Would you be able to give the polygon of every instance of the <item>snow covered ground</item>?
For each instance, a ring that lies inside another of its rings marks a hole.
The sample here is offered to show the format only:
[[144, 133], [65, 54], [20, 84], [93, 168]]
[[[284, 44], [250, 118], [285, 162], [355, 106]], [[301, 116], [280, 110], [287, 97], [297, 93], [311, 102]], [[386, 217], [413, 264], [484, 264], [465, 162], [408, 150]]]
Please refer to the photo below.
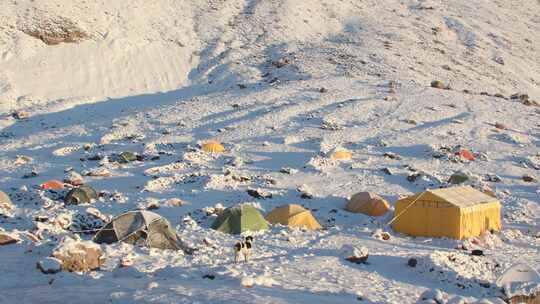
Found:
[[[468, 1], [282, 0], [116, 1], [8, 0], [0, 2], [0, 188], [11, 196], [16, 208], [0, 221], [0, 230], [20, 232], [22, 242], [0, 247], [0, 303], [57, 303], [71, 298], [80, 303], [415, 303], [426, 289], [441, 289], [451, 298], [464, 297], [472, 301], [501, 295], [493, 281], [509, 266], [519, 261], [540, 269], [540, 107], [533, 104], [540, 101], [540, 1]], [[470, 172], [474, 186], [492, 188], [503, 205], [503, 230], [484, 242], [413, 238], [395, 233], [386, 224], [393, 217], [373, 218], [343, 211], [347, 197], [362, 190], [378, 193], [393, 203], [400, 196], [439, 186], [458, 170]], [[170, 220], [184, 240], [201, 249], [195, 256], [122, 244], [102, 246], [108, 260], [101, 270], [85, 274], [61, 273], [45, 275], [35, 265], [49, 255], [61, 239], [88, 224], [90, 206], [109, 217], [157, 202], [161, 206], [155, 212]], [[319, 232], [292, 231], [280, 226], [256, 235], [254, 259], [248, 264], [234, 265], [232, 247], [239, 238], [210, 230], [211, 217], [200, 209], [220, 203], [228, 206], [251, 201], [267, 212], [284, 203], [298, 203], [308, 207], [327, 229]], [[110, 176], [84, 176], [85, 182], [106, 195], [92, 205], [64, 206], [58, 195], [35, 187], [50, 179], [61, 179], [71, 170], [82, 174], [107, 170]], [[45, 44], [36, 31], [61, 31], [66, 27], [78, 29], [85, 36], [75, 43]], [[369, 265], [355, 265], [344, 260], [341, 249], [345, 245], [366, 246], [370, 252]], [[459, 145], [477, 153], [473, 162], [450, 159], [444, 152]], [[200, 151], [196, 144], [211, 139], [225, 143], [226, 153], [213, 155]], [[112, 163], [112, 155], [128, 150], [144, 156], [144, 160], [125, 164]], [[327, 153], [338, 146], [353, 151], [353, 160], [337, 162], [328, 158]], [[272, 199], [254, 199], [245, 191], [256, 187], [272, 193]], [[469, 248], [482, 248], [487, 256], [471, 257], [467, 251], [455, 249], [464, 244]], [[392, 234], [390, 240], [382, 240], [373, 235], [379, 228]], [[132, 267], [118, 268], [119, 261], [127, 256], [135, 260]], [[41, 233], [40, 242], [30, 241], [21, 231]], [[187, 203], [177, 208], [164, 203], [174, 197]], [[432, 80], [441, 80], [450, 90], [429, 87]], [[14, 119], [13, 111], [27, 111], [29, 119]], [[514, 93], [528, 94], [529, 102], [511, 97]], [[414, 183], [406, 179], [413, 172], [423, 172]], [[419, 260], [415, 269], [406, 265], [410, 257]], [[313, 195], [313, 199], [301, 199], [302, 190]], [[62, 218], [71, 219], [71, 227], [62, 226]], [[524, 174], [537, 178], [530, 183], [523, 180]], [[293, 174], [280, 173], [282, 168], [293, 168]], [[383, 157], [391, 151], [400, 159]], [[393, 175], [381, 171], [388, 167]]]

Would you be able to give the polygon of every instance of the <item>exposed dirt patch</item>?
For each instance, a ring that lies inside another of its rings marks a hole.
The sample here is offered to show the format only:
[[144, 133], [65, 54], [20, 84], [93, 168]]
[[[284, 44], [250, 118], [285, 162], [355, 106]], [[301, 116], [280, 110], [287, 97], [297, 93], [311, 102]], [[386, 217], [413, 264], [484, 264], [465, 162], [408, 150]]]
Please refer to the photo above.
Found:
[[20, 30], [25, 33], [42, 41], [48, 45], [56, 45], [62, 43], [76, 43], [88, 38], [89, 36], [85, 31], [72, 21], [66, 18], [58, 16], [52, 17], [40, 14], [41, 15], [36, 16], [28, 23], [20, 26]]

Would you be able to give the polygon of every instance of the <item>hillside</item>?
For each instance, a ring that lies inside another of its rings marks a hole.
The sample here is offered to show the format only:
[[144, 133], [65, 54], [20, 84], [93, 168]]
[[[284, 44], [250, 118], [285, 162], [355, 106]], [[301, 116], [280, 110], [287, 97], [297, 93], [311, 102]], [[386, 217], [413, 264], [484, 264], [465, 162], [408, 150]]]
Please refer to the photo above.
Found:
[[[506, 268], [520, 261], [540, 270], [540, 29], [540, 1], [316, 0], [311, 1], [213, 0], [100, 1], [7, 0], [0, 2], [0, 189], [9, 195], [15, 207], [0, 218], [0, 229], [20, 235], [19, 243], [0, 247], [0, 303], [55, 303], [68, 299], [91, 303], [415, 303], [426, 290], [440, 289], [451, 303], [468, 303], [501, 296], [494, 282]], [[479, 239], [462, 241], [405, 236], [386, 226], [394, 214], [376, 218], [343, 211], [347, 198], [359, 191], [373, 191], [393, 203], [402, 196], [446, 185], [451, 175], [460, 170], [467, 174], [471, 186], [495, 194], [502, 205], [503, 230]], [[101, 270], [83, 274], [65, 272], [45, 276], [35, 267], [67, 236], [90, 240], [91, 234], [73, 233], [89, 221], [104, 222], [92, 217], [94, 207], [106, 218], [153, 204], [160, 207], [154, 211], [167, 219], [185, 241], [201, 250], [192, 256], [124, 244], [102, 245], [107, 260]], [[265, 212], [286, 203], [304, 204], [327, 229], [315, 232], [292, 230], [279, 226], [256, 234], [254, 257], [250, 263], [234, 265], [232, 247], [239, 238], [209, 229], [214, 217], [205, 208], [221, 204], [226, 207], [249, 201]], [[101, 192], [101, 198], [90, 205], [63, 205], [61, 194], [39, 189], [39, 185], [50, 179], [63, 179], [70, 171], [82, 174], [85, 182]], [[369, 265], [355, 265], [343, 260], [342, 246], [366, 246], [370, 251]], [[224, 143], [225, 153], [208, 155], [198, 146], [209, 139]], [[120, 165], [113, 157], [126, 150], [139, 154], [139, 160]], [[353, 155], [351, 160], [337, 161], [328, 156], [336, 149], [347, 149]], [[476, 156], [472, 162], [455, 157], [452, 153], [466, 148]], [[462, 247], [483, 249], [485, 257], [471, 257]], [[117, 267], [127, 255], [134, 261], [130, 268]], [[246, 191], [255, 189], [271, 198], [255, 198]], [[174, 207], [166, 202], [176, 197], [185, 203]], [[407, 267], [408, 259], [417, 258], [418, 267]], [[24, 231], [35, 233], [40, 240], [29, 240]], [[390, 233], [390, 240], [381, 240], [380, 230]], [[246, 280], [255, 280], [254, 287], [246, 289]]]

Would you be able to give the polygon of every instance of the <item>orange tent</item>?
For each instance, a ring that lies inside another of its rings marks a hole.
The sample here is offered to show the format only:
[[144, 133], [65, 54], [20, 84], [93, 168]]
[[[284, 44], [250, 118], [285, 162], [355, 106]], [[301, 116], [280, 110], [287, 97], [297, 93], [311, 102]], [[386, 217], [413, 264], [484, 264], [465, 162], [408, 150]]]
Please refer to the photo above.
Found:
[[345, 210], [355, 213], [362, 213], [371, 216], [380, 216], [384, 215], [388, 211], [390, 207], [387, 201], [382, 198], [376, 194], [368, 192], [361, 192], [352, 196], [345, 208]]
[[471, 161], [474, 161], [475, 159], [475, 157], [473, 153], [466, 149], [462, 149], [456, 154], [459, 156], [464, 159]]
[[314, 230], [322, 228], [310, 211], [306, 209], [299, 205], [293, 204], [289, 204], [276, 208], [269, 213], [266, 217], [267, 221], [273, 224], [280, 224], [292, 227], [305, 228], [309, 230]]
[[41, 188], [44, 190], [60, 190], [65, 188], [65, 184], [57, 180], [51, 180], [41, 184]]

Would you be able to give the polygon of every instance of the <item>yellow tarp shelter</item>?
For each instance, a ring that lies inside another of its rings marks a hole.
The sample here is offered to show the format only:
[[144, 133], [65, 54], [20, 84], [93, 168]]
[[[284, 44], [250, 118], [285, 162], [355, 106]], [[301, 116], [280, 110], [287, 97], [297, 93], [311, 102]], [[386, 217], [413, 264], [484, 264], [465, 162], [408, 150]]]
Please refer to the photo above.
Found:
[[438, 237], [447, 237], [455, 239], [461, 239], [480, 235], [483, 231], [500, 230], [501, 226], [501, 205], [496, 199], [468, 186], [432, 190], [429, 190], [397, 201], [395, 208], [393, 227], [395, 231], [415, 236]]
[[266, 217], [267, 221], [273, 224], [280, 224], [292, 227], [305, 228], [310, 230], [314, 230], [322, 228], [310, 211], [306, 209], [299, 205], [294, 204], [284, 205], [285, 206], [278, 207], [271, 211]]

